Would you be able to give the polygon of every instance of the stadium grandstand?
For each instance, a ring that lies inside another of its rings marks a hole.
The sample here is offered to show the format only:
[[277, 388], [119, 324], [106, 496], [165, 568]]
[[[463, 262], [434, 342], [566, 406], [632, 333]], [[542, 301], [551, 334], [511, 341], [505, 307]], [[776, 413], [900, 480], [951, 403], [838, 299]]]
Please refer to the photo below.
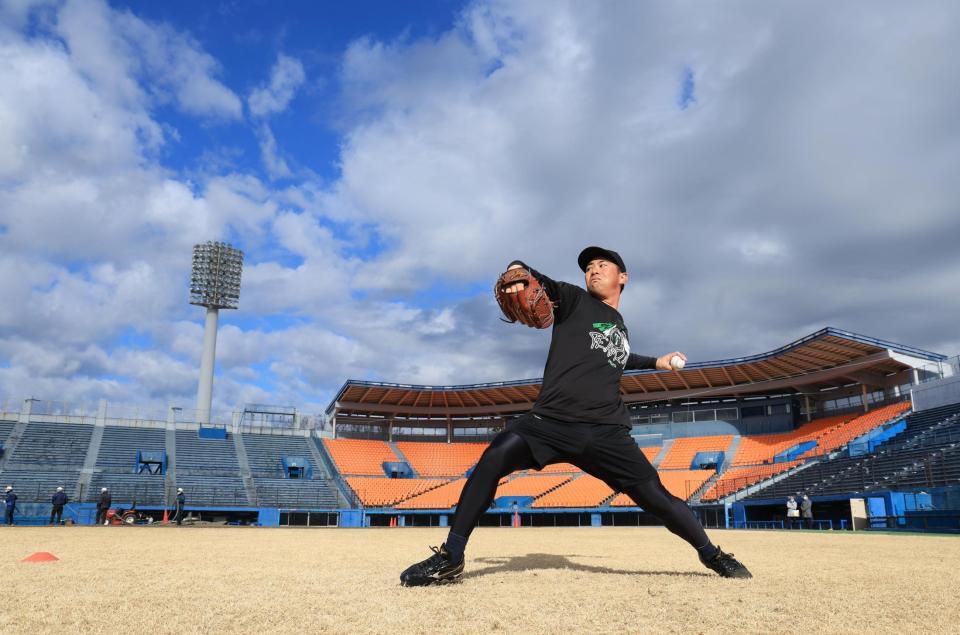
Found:
[[[240, 412], [199, 423], [175, 407], [154, 416], [115, 413], [103, 402], [95, 415], [32, 399], [4, 402], [0, 408], [0, 485], [13, 485], [21, 503], [22, 523], [46, 517], [53, 489], [62, 485], [72, 500], [67, 513], [75, 522], [91, 522], [95, 497], [106, 486], [118, 507], [133, 507], [160, 518], [180, 486], [187, 492], [187, 511], [198, 518], [268, 525], [369, 526], [447, 526], [467, 478], [490, 440], [513, 419], [530, 410], [539, 392], [539, 379], [455, 386], [422, 386], [349, 380], [341, 387], [320, 422], [302, 416], [295, 408], [250, 404]], [[815, 512], [807, 527], [960, 530], [960, 371], [955, 358], [828, 327], [768, 353], [711, 362], [690, 362], [683, 370], [626, 372], [620, 386], [632, 418], [632, 435], [671, 492], [688, 502], [708, 527], [787, 528], [785, 496], [809, 495]], [[483, 525], [637, 525], [657, 523], [628, 497], [569, 463], [509, 474], [500, 483]]]

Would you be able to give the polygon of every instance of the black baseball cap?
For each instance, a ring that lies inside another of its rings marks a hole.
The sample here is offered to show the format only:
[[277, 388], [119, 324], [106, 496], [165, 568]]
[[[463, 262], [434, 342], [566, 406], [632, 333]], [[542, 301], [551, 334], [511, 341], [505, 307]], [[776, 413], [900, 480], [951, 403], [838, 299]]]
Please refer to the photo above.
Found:
[[602, 258], [617, 265], [621, 273], [626, 273], [626, 268], [622, 259], [618, 253], [614, 251], [595, 246], [591, 246], [584, 249], [578, 257], [578, 263], [582, 271], [585, 272], [588, 265], [593, 259]]

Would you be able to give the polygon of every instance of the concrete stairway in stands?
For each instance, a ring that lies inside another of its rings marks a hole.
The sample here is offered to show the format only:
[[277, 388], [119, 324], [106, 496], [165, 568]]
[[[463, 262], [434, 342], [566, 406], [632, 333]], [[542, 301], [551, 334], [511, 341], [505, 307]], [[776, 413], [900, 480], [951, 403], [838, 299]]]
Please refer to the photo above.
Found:
[[0, 472], [4, 469], [10, 457], [15, 451], [20, 440], [23, 436], [27, 426], [27, 421], [26, 417], [22, 417], [13, 427], [4, 443], [4, 453], [0, 460]]
[[256, 487], [253, 478], [242, 434], [237, 430], [232, 435], [236, 454], [240, 470], [241, 479], [249, 501], [251, 505], [256, 505], [257, 497]]
[[658, 468], [660, 464], [668, 453], [674, 442], [674, 439], [666, 439], [663, 443], [661, 450], [652, 463], [655, 468]]
[[404, 462], [409, 466], [412, 473], [415, 477], [419, 478], [419, 476], [416, 472], [411, 462], [407, 458], [399, 447], [396, 442], [388, 442], [388, 444], [399, 459]]
[[742, 438], [740, 435], [735, 435], [725, 454], [723, 464], [718, 467], [718, 473], [724, 472], [732, 466], [734, 458], [741, 442]]
[[720, 477], [721, 473], [717, 472], [712, 476], [699, 488], [694, 492], [688, 501], [688, 504], [697, 504], [701, 502], [701, 498]]
[[84, 493], [89, 491], [93, 474], [100, 448], [104, 432], [104, 419], [98, 416], [92, 432], [88, 449], [80, 474], [74, 495], [71, 499], [77, 501], [81, 500]]

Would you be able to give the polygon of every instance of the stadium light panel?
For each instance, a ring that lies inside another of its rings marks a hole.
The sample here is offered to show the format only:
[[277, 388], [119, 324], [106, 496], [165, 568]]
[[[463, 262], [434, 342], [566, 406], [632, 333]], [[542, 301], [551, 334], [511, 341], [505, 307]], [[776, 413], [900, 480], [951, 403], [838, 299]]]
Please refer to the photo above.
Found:
[[190, 290], [190, 304], [219, 309], [238, 309], [244, 252], [226, 243], [209, 241], [194, 246]]

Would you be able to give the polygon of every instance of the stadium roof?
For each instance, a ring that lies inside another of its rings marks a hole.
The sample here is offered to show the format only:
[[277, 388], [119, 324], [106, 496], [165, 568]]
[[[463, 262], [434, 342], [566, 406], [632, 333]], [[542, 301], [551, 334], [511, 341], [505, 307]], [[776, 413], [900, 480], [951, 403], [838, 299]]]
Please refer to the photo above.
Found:
[[[938, 368], [947, 356], [834, 328], [828, 327], [774, 350], [763, 354], [706, 362], [691, 362], [681, 371], [633, 371], [625, 373], [620, 383], [625, 403], [634, 403], [686, 398], [735, 397], [761, 393], [815, 392], [856, 383], [877, 388], [909, 383], [901, 373], [916, 368]], [[457, 417], [478, 417], [527, 411], [537, 396], [542, 378], [453, 386], [431, 386], [347, 380], [327, 409], [328, 415], [344, 415], [418, 417], [452, 416]]]

